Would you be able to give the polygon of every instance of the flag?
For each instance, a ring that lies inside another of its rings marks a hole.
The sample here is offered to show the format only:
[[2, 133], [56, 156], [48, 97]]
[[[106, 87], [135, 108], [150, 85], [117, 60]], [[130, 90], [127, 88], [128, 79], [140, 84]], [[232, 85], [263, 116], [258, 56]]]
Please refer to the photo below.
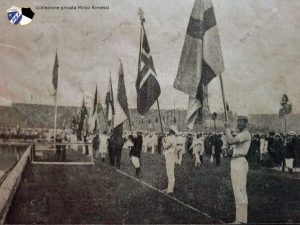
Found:
[[224, 67], [223, 60], [214, 11], [211, 0], [195, 0], [188, 26], [179, 64], [178, 72], [173, 85], [175, 89], [182, 91], [190, 96], [187, 118], [188, 127], [192, 129], [196, 120], [198, 119], [202, 120], [209, 112], [208, 103], [208, 92], [207, 85], [212, 79], [224, 71]]
[[150, 48], [143, 24], [142, 23], [141, 30], [141, 40], [138, 65], [138, 73], [136, 82], [137, 98], [137, 110], [141, 115], [145, 115], [150, 109], [160, 95], [161, 92], [159, 82], [158, 84], [157, 75], [154, 66], [152, 57], [150, 52]]
[[130, 122], [130, 116], [127, 98], [126, 89], [124, 79], [124, 72], [122, 63], [120, 61], [120, 64], [118, 74], [119, 78], [118, 81], [117, 100], [115, 107], [116, 109], [116, 114], [115, 118], [114, 127], [115, 127], [122, 123], [128, 119]]
[[91, 118], [90, 127], [90, 132], [91, 132], [95, 133], [99, 127], [98, 110], [98, 94], [97, 85], [96, 88], [93, 102], [93, 106]]
[[118, 73], [119, 77], [118, 84], [118, 89], [117, 98], [119, 102], [121, 107], [129, 120], [130, 116], [128, 105], [126, 90], [124, 79], [124, 72], [122, 63], [120, 63], [119, 71]]
[[58, 60], [57, 51], [56, 53], [55, 60], [53, 70], [53, 76], [52, 83], [55, 91], [54, 95], [56, 95], [57, 91], [58, 83], [58, 66], [59, 68]]
[[108, 91], [106, 95], [106, 102], [105, 100], [106, 108], [106, 117], [107, 123], [109, 123], [111, 125], [113, 115], [115, 114], [114, 105], [113, 91], [112, 86], [112, 81], [110, 76], [109, 82], [109, 86]]
[[88, 115], [88, 111], [85, 104], [85, 100], [83, 99], [82, 107], [81, 108], [79, 118], [77, 134], [77, 139], [81, 141], [82, 140], [82, 136], [83, 132], [86, 127], [86, 120]]

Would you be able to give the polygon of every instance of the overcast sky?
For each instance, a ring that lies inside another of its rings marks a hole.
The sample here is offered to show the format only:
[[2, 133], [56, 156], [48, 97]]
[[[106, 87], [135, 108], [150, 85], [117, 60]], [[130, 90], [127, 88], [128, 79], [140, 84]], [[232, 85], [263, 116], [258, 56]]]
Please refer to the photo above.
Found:
[[[82, 96], [92, 96], [97, 82], [103, 103], [108, 84], [110, 70], [115, 86], [117, 82], [117, 73], [119, 65], [119, 59], [123, 60], [129, 105], [134, 108], [136, 104], [135, 80], [137, 73], [137, 66], [140, 22], [136, 12], [140, 6], [144, 9], [146, 20], [145, 26], [162, 92], [160, 99], [161, 108], [173, 108], [176, 99], [176, 107], [187, 108], [187, 96], [172, 87], [177, 71], [187, 25], [194, 0], [105, 0], [75, 1], [67, 0], [9, 1], [1, 1], [0, 10], [0, 25], [1, 29], [0, 42], [0, 104], [5, 105], [15, 102], [25, 102], [53, 104], [54, 100], [50, 95], [52, 91], [52, 73], [56, 47], [58, 51], [59, 63], [59, 91], [58, 104], [63, 105], [81, 105]], [[300, 93], [299, 83], [300, 59], [300, 1], [296, 0], [213, 0], [218, 25], [225, 66], [223, 77], [226, 97], [233, 111], [252, 113], [277, 113], [282, 94], [287, 93], [294, 106], [294, 112], [300, 112], [300, 102], [298, 101]], [[6, 10], [13, 5], [31, 7], [36, 14], [32, 23], [26, 26], [15, 26], [8, 22]], [[216, 77], [209, 85], [209, 102], [211, 111], [221, 111], [222, 105], [219, 81]], [[61, 6], [84, 5], [109, 6], [109, 10], [37, 10], [36, 6], [44, 5]]]

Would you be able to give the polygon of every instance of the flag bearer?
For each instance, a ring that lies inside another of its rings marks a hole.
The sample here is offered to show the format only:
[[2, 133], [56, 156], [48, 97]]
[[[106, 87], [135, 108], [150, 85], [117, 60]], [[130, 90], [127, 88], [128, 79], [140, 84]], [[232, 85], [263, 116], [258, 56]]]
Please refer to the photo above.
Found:
[[248, 169], [248, 163], [245, 157], [247, 155], [251, 142], [251, 135], [247, 128], [249, 117], [246, 115], [238, 115], [237, 122], [237, 126], [239, 133], [234, 137], [232, 136], [229, 123], [225, 123], [226, 134], [227, 140], [230, 145], [234, 145], [232, 158], [231, 161], [231, 179], [234, 193], [236, 209], [236, 215], [235, 224], [247, 223], [248, 207], [248, 199], [246, 189]]
[[163, 191], [171, 195], [174, 191], [175, 177], [175, 163], [177, 159], [175, 154], [175, 150], [177, 145], [176, 140], [176, 136], [175, 136], [178, 132], [177, 127], [172, 125], [169, 129], [169, 134], [168, 136], [164, 138], [163, 143], [164, 152], [166, 163], [166, 168], [168, 180], [168, 188]]
[[141, 133], [142, 132], [137, 132], [137, 136], [136, 138], [131, 135], [130, 134], [129, 138], [133, 144], [130, 149], [130, 156], [133, 164], [136, 170], [136, 175], [134, 175], [138, 178], [140, 177], [141, 169], [140, 160], [143, 143], [143, 139]]

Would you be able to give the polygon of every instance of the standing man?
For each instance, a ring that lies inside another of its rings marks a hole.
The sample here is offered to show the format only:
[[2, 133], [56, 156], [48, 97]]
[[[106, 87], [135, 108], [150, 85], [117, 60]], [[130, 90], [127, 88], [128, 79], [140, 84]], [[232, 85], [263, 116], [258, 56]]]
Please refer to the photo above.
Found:
[[168, 187], [164, 192], [168, 194], [172, 194], [174, 192], [175, 178], [175, 163], [177, 159], [176, 160], [175, 150], [177, 145], [176, 140], [176, 136], [175, 136], [178, 132], [177, 127], [172, 125], [169, 129], [169, 135], [163, 139], [163, 144], [164, 152], [166, 163], [166, 168], [168, 180]]
[[289, 134], [288, 140], [286, 146], [285, 162], [286, 166], [287, 167], [289, 172], [292, 173], [293, 171], [294, 160], [296, 156], [296, 151], [295, 151], [297, 146], [296, 145], [296, 133], [294, 131], [290, 131]]
[[247, 223], [248, 209], [248, 199], [246, 190], [248, 169], [248, 163], [245, 157], [247, 154], [250, 147], [251, 141], [251, 135], [247, 128], [249, 117], [246, 115], [238, 115], [237, 122], [237, 126], [239, 133], [234, 137], [232, 136], [229, 123], [225, 123], [225, 129], [227, 140], [230, 145], [235, 145], [233, 149], [233, 153], [231, 161], [231, 179], [234, 193], [236, 209], [236, 215], [235, 224]]
[[178, 136], [177, 134], [176, 141], [177, 145], [176, 148], [175, 153], [177, 160], [176, 164], [181, 165], [182, 161], [182, 157], [185, 152], [185, 136], [184, 138], [183, 134], [179, 134]]
[[193, 154], [195, 155], [195, 167], [197, 167], [201, 166], [203, 162], [203, 158], [204, 146], [203, 140], [201, 136], [203, 136], [200, 134], [198, 134], [194, 137], [193, 142], [190, 148], [194, 149], [193, 150]]
[[222, 150], [223, 143], [221, 139], [221, 135], [217, 134], [219, 135], [216, 134], [214, 140], [215, 140], [214, 144], [215, 148], [215, 152], [216, 164], [218, 166], [220, 165], [220, 161]]
[[101, 160], [104, 164], [105, 161], [108, 148], [109, 135], [108, 137], [107, 133], [109, 133], [105, 130], [100, 136], [100, 146], [99, 151], [101, 159]]
[[141, 133], [142, 132], [137, 132], [137, 137], [135, 138], [131, 135], [130, 134], [129, 138], [133, 145], [131, 146], [129, 155], [130, 155], [132, 162], [136, 170], [136, 175], [135, 175], [138, 179], [140, 176], [141, 171], [140, 166], [140, 160], [143, 143], [143, 139]]
[[92, 141], [93, 151], [94, 154], [98, 153], [100, 144], [100, 140], [99, 135], [98, 133], [97, 135], [93, 137]]

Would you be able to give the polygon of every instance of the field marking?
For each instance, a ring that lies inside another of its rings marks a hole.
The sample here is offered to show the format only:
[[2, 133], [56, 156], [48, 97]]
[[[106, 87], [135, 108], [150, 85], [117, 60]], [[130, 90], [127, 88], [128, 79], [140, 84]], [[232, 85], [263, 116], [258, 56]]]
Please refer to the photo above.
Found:
[[38, 165], [95, 165], [95, 163], [93, 162], [50, 162], [36, 161], [32, 161], [31, 164]]
[[106, 167], [110, 169], [118, 172], [125, 176], [126, 176], [144, 185], [153, 190], [154, 190], [167, 197], [188, 208], [207, 217], [216, 221], [222, 224], [225, 223], [221, 220], [217, 219], [202, 211], [174, 197], [168, 194], [167, 194], [160, 190], [141, 180], [137, 179], [134, 177], [118, 169], [115, 169], [103, 163], [100, 163], [100, 165], [104, 165]]

